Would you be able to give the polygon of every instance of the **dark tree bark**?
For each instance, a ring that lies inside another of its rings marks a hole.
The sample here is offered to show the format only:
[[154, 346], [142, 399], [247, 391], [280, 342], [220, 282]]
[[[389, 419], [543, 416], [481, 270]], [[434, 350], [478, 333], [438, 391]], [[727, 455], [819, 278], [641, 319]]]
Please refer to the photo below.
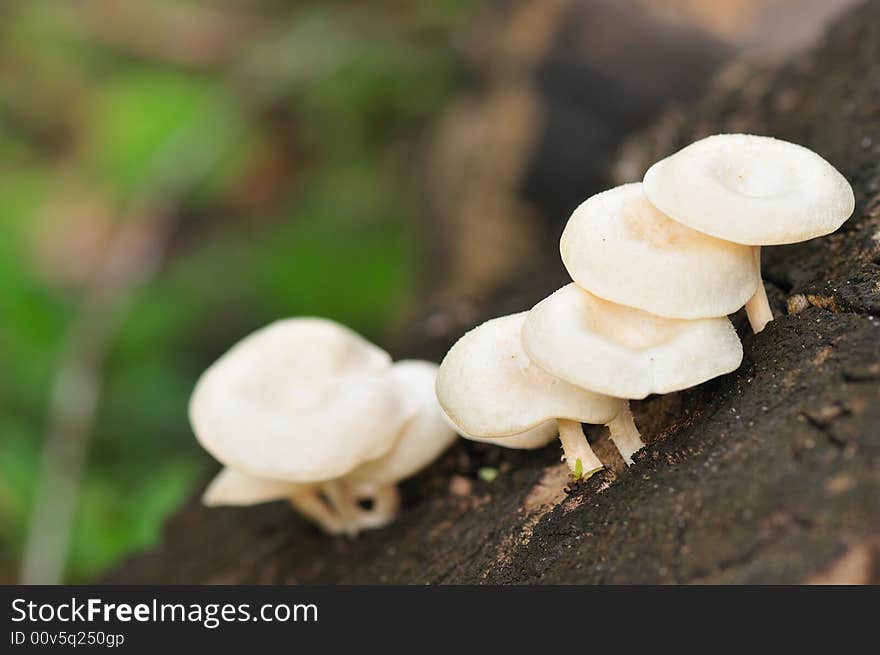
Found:
[[[803, 244], [765, 249], [765, 273], [777, 318], [758, 336], [741, 331], [746, 356], [739, 371], [688, 391], [634, 403], [635, 418], [650, 443], [629, 470], [614, 456], [604, 433], [591, 431], [599, 456], [615, 465], [566, 494], [566, 472], [554, 447], [530, 454], [462, 442], [429, 471], [404, 485], [405, 511], [397, 524], [353, 541], [324, 537], [281, 504], [242, 509], [203, 509], [195, 498], [169, 523], [161, 547], [129, 561], [108, 577], [108, 582], [349, 583], [572, 583], [742, 582], [789, 583], [812, 581], [878, 582], [880, 543], [880, 4], [875, 0], [842, 18], [816, 50], [774, 70], [741, 65], [725, 72], [705, 99], [685, 112], [667, 115], [658, 126], [630, 141], [616, 169], [621, 180], [639, 176], [649, 162], [705, 134], [729, 130], [767, 134], [804, 144], [831, 160], [855, 186], [856, 213], [838, 233]], [[480, 466], [496, 466], [501, 474], [489, 485], [475, 475]]]

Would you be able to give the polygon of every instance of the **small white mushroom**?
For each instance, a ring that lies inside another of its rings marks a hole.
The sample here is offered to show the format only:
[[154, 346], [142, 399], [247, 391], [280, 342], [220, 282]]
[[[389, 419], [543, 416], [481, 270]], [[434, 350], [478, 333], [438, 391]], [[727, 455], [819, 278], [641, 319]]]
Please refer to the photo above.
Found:
[[[402, 362], [392, 367], [389, 355], [345, 327], [323, 319], [302, 318], [279, 321], [243, 339], [203, 374], [190, 401], [190, 418], [199, 442], [227, 467], [206, 490], [205, 504], [250, 504], [283, 498], [331, 534], [348, 533], [385, 524], [395, 517], [399, 503], [395, 483], [431, 462], [456, 437], [443, 421], [433, 394], [436, 365], [425, 362]], [[370, 501], [373, 506], [366, 510], [358, 501]]]
[[711, 237], [674, 221], [655, 208], [645, 195], [641, 182], [622, 186], [594, 195], [579, 206], [568, 221], [560, 242], [562, 260], [575, 283], [597, 296], [616, 303], [641, 309], [663, 317], [690, 319], [722, 316], [736, 312], [755, 294], [760, 278], [750, 247]]
[[[740, 134], [721, 134], [705, 138], [654, 164], [645, 175], [644, 186], [651, 203], [674, 220], [691, 228], [720, 239], [755, 247], [754, 256], [760, 271], [760, 246], [799, 242], [830, 233], [838, 229], [854, 210], [854, 196], [850, 184], [832, 165], [815, 153], [801, 146], [768, 137]], [[762, 283], [746, 307], [753, 330], [758, 333], [773, 318]]]
[[725, 317], [691, 320], [669, 319], [603, 300], [570, 283], [540, 302], [527, 314], [522, 333], [523, 347], [533, 361], [551, 374], [579, 387], [620, 398], [639, 399], [653, 393], [660, 394], [685, 389], [734, 370], [740, 365], [743, 355], [742, 346], [730, 321]]
[[625, 401], [579, 388], [551, 375], [531, 361], [522, 348], [521, 333], [526, 314], [520, 313], [490, 320], [464, 335], [449, 351], [441, 364], [437, 379], [437, 396], [445, 412], [466, 437], [473, 435], [480, 439], [509, 438], [540, 426], [549, 420], [556, 419], [565, 459], [574, 476], [588, 476], [603, 467], [584, 436], [581, 423], [610, 424], [613, 434], [615, 421], [625, 409]]

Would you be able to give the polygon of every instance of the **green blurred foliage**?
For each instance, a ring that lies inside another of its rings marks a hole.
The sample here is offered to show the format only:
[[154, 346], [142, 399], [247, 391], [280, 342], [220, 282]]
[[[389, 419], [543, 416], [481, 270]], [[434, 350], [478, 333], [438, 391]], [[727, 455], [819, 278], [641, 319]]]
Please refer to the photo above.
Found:
[[[196, 446], [185, 417], [189, 393], [199, 372], [240, 336], [276, 318], [309, 314], [333, 317], [378, 340], [407, 306], [418, 286], [418, 215], [420, 204], [408, 169], [419, 137], [458, 84], [461, 66], [449, 40], [472, 11], [470, 0], [359, 3], [329, 2], [130, 0], [126, 12], [110, 11], [113, 2], [60, 3], [49, 0], [7, 0], [0, 9], [0, 581], [12, 579], [27, 528], [45, 424], [50, 383], [89, 281], [74, 272], [102, 255], [107, 240], [78, 241], [89, 230], [112, 232], [121, 221], [152, 219], [142, 208], [158, 198], [176, 222], [159, 272], [136, 292], [105, 358], [103, 390], [80, 494], [68, 567], [70, 581], [91, 579], [131, 551], [155, 544], [162, 522], [216, 465]], [[191, 44], [221, 43], [206, 55]], [[209, 26], [227, 40], [199, 32]]]

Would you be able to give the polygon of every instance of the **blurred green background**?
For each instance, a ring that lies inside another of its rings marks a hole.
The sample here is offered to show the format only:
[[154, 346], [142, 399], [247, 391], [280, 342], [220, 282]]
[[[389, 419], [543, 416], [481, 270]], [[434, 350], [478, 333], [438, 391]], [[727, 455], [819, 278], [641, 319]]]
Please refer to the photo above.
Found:
[[74, 582], [92, 579], [128, 553], [155, 544], [163, 520], [214, 466], [192, 438], [186, 418], [186, 402], [197, 375], [238, 337], [282, 316], [315, 314], [334, 318], [379, 341], [406, 311], [419, 283], [419, 200], [411, 164], [429, 122], [464, 76], [451, 40], [473, 11], [469, 0], [370, 2], [239, 0], [148, 0], [104, 1], [5, 0], [0, 7], [0, 582], [15, 582], [27, 538], [43, 444], [52, 412], [64, 414], [50, 399], [60, 371], [72, 367], [74, 390], [92, 374], [101, 381], [94, 417], [76, 438], [88, 439], [64, 580]]

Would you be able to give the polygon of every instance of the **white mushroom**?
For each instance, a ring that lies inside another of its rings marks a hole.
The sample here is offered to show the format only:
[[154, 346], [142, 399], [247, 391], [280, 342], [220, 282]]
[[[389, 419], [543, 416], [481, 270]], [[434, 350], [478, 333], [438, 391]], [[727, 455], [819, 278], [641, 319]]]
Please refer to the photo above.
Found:
[[406, 424], [395, 445], [390, 452], [382, 457], [359, 466], [346, 476], [345, 480], [356, 496], [374, 501], [368, 515], [361, 515], [361, 528], [380, 527], [388, 523], [396, 516], [399, 500], [396, 483], [412, 476], [432, 462], [454, 442], [457, 436], [439, 405], [434, 391], [438, 367], [436, 363], [419, 360], [402, 360], [393, 365], [392, 374], [399, 389], [414, 406], [414, 417]]
[[[279, 321], [243, 339], [202, 375], [190, 401], [190, 418], [199, 442], [227, 467], [208, 488], [204, 499], [207, 504], [251, 504], [285, 497], [299, 511], [331, 533], [356, 533], [359, 529], [383, 525], [395, 517], [398, 504], [395, 482], [431, 462], [455, 437], [441, 419], [433, 393], [436, 364], [406, 361], [392, 367], [389, 355], [345, 327], [323, 319], [301, 318]], [[366, 510], [358, 503], [368, 499], [374, 506]]]
[[[760, 246], [799, 242], [833, 232], [852, 214], [854, 207], [853, 191], [846, 179], [822, 157], [802, 146], [768, 137], [740, 134], [721, 134], [705, 138], [654, 164], [645, 175], [644, 186], [651, 203], [674, 220], [700, 232], [731, 242], [753, 246], [756, 263], [760, 271]], [[761, 331], [772, 316], [762, 283], [746, 307], [750, 322], [755, 332]]]
[[520, 313], [491, 320], [465, 334], [450, 350], [441, 364], [437, 379], [437, 396], [442, 407], [464, 436], [472, 435], [480, 439], [502, 438], [520, 434], [539, 426], [551, 419], [556, 419], [566, 462], [576, 477], [587, 476], [603, 467], [586, 440], [580, 423], [609, 424], [613, 436], [626, 421], [618, 418], [625, 412], [625, 401], [579, 388], [547, 373], [529, 359], [522, 347], [521, 333], [526, 314]]
[[575, 283], [597, 296], [616, 303], [638, 308], [663, 317], [690, 319], [722, 316], [736, 312], [755, 294], [760, 278], [750, 247], [711, 237], [671, 220], [650, 203], [640, 183], [622, 186], [594, 195], [579, 206], [568, 221], [560, 242], [562, 260]]
[[691, 320], [669, 319], [603, 300], [570, 283], [540, 302], [527, 314], [522, 333], [523, 347], [533, 361], [551, 374], [579, 387], [620, 398], [639, 399], [653, 393], [661, 394], [687, 388], [736, 369], [742, 361], [742, 346], [730, 321], [725, 317]]
[[363, 462], [383, 455], [391, 448], [404, 421], [408, 418], [405, 398], [394, 390], [391, 377], [391, 360], [389, 355], [344, 326], [324, 319], [296, 318], [278, 321], [244, 338], [203, 373], [195, 388], [190, 404], [190, 417], [197, 439], [207, 451], [225, 464], [251, 476], [300, 482], [322, 481], [342, 476]]

